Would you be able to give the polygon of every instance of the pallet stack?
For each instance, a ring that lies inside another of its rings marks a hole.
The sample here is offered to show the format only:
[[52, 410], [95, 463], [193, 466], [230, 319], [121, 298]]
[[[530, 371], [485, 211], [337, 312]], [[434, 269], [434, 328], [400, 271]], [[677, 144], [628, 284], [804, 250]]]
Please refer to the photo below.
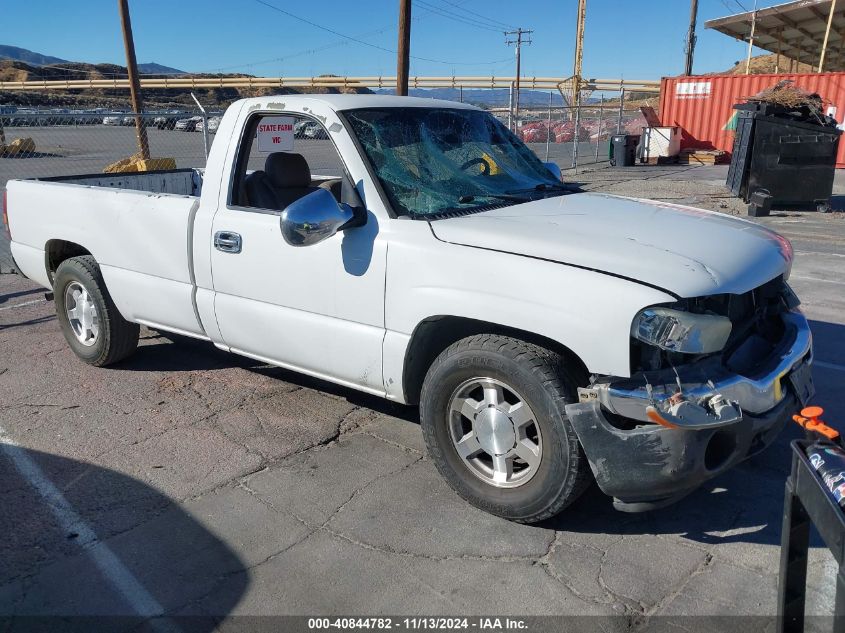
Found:
[[680, 164], [697, 165], [709, 165], [720, 164], [728, 162], [728, 154], [720, 150], [707, 150], [691, 148], [681, 150], [678, 156], [678, 161]]

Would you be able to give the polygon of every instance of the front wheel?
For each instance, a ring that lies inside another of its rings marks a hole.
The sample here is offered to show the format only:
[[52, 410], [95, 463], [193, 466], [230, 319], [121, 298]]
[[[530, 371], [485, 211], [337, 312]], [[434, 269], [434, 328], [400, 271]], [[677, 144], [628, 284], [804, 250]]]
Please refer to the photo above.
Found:
[[477, 335], [457, 342], [440, 354], [427, 373], [422, 389], [420, 409], [423, 434], [431, 457], [439, 471], [453, 489], [471, 504], [493, 514], [518, 522], [535, 523], [559, 513], [583, 492], [591, 480], [588, 464], [564, 409], [565, 405], [574, 401], [577, 383], [561, 356], [541, 347], [508, 337], [493, 335]]
[[92, 256], [80, 256], [65, 260], [59, 266], [54, 277], [54, 294], [57, 317], [66, 340], [76, 355], [86, 363], [96, 366], [105, 366], [118, 362], [134, 352], [139, 341], [139, 326], [124, 319], [115, 306], [107, 290], [98, 265]]

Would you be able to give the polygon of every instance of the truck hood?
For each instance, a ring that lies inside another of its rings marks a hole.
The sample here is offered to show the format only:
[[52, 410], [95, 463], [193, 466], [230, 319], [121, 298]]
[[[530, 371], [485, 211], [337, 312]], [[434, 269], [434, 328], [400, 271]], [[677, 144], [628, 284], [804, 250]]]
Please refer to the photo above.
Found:
[[579, 193], [543, 199], [466, 216], [432, 221], [430, 225], [436, 238], [445, 242], [558, 262], [629, 279], [665, 290], [681, 298], [724, 293], [742, 294], [790, 270], [792, 251], [788, 241], [776, 233], [752, 222], [714, 212], [684, 206], [596, 193]]

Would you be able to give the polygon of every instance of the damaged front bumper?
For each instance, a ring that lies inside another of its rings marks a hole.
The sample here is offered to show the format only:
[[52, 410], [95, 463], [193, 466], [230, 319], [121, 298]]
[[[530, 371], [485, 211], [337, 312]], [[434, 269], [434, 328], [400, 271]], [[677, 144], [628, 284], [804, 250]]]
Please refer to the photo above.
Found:
[[629, 379], [608, 379], [579, 390], [580, 403], [565, 407], [601, 490], [613, 497], [617, 508], [628, 511], [640, 511], [669, 504], [689, 493], [706, 481], [771, 444], [797, 407], [812, 395], [810, 368], [812, 360], [812, 339], [808, 323], [800, 312], [783, 313], [784, 337], [764, 370], [754, 377], [740, 376], [724, 368], [718, 358], [675, 370], [663, 377], [638, 375]]

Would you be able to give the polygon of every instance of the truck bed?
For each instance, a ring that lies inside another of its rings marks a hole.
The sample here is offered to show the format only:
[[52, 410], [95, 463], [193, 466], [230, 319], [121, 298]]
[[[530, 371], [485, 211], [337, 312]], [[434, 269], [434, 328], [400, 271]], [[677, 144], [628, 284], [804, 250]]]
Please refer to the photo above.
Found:
[[164, 324], [190, 335], [203, 335], [193, 308], [193, 219], [200, 203], [201, 176], [196, 170], [187, 169], [166, 172], [99, 174], [40, 180], [11, 180], [6, 184], [12, 254], [23, 274], [47, 287], [51, 287], [51, 280], [45, 267], [46, 253], [57, 240], [78, 245], [96, 258], [115, 304], [125, 318], [149, 325]]
[[154, 193], [199, 196], [201, 192], [204, 170], [188, 168], [184, 169], [131, 173], [100, 173], [72, 176], [37, 179], [42, 182], [59, 182], [65, 184], [74, 184], [86, 186], [139, 191]]

